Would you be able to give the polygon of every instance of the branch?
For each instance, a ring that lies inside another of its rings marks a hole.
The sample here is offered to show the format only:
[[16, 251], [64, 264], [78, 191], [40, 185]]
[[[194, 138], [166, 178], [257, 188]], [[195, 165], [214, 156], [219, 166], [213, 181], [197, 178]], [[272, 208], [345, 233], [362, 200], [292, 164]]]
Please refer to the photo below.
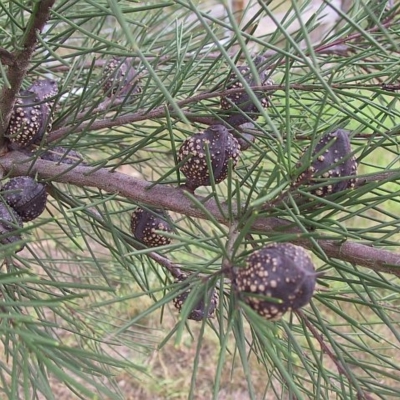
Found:
[[[71, 170], [71, 166], [61, 165], [52, 162], [39, 159], [35, 160], [29, 159], [22, 153], [15, 151], [6, 155], [0, 159], [0, 164], [10, 176], [27, 175], [37, 176], [41, 179], [72, 184], [83, 187], [95, 187], [110, 193], [117, 193], [136, 202], [144, 203], [150, 206], [159, 207], [196, 218], [208, 219], [208, 215], [197, 209], [182, 189], [161, 184], [153, 185], [149, 182], [116, 172], [110, 172], [106, 169], [99, 169], [88, 167], [77, 167]], [[315, 240], [328, 258], [334, 258], [362, 266], [381, 272], [390, 273], [400, 277], [400, 255], [386, 250], [376, 248], [350, 241], [326, 240], [320, 235], [320, 239]], [[314, 246], [310, 239], [302, 237], [302, 232], [297, 228], [290, 221], [274, 217], [258, 217], [251, 227], [258, 232], [262, 232], [266, 234], [283, 230], [287, 233], [297, 234], [297, 238], [291, 241], [313, 251]], [[223, 215], [216, 203], [212, 199], [205, 201], [203, 197], [197, 196], [198, 200], [204, 203], [209, 213], [219, 222], [226, 225], [230, 225], [228, 207], [222, 206]], [[233, 209], [233, 215], [239, 216], [241, 210]]]
[[12, 65], [8, 64], [7, 79], [11, 87], [4, 86], [1, 90], [0, 95], [0, 148], [4, 142], [4, 134], [8, 126], [9, 122], [16, 98], [20, 90], [24, 78], [27, 72], [31, 58], [35, 49], [37, 41], [37, 33], [41, 32], [46, 23], [49, 18], [51, 8], [56, 0], [43, 0], [38, 2], [34, 2], [34, 8], [26, 28], [26, 31], [22, 39], [21, 49], [9, 54], [9, 61], [13, 60]]
[[[346, 56], [351, 52], [356, 51], [346, 45], [342, 45], [329, 46], [333, 48], [324, 49], [320, 51], [316, 50], [318, 46], [314, 46], [314, 51], [321, 55], [325, 54], [330, 55]], [[71, 70], [71, 66], [67, 64], [52, 64], [38, 66], [38, 72], [45, 73], [49, 71], [55, 72], [67, 72]], [[199, 59], [204, 60], [215, 60], [221, 58], [221, 54], [218, 52], [205, 55], [201, 53], [199, 54], [185, 54], [183, 58], [187, 60]], [[158, 65], [165, 64], [168, 62], [174, 63], [179, 59], [171, 55], [165, 55], [163, 56], [147, 56], [145, 57], [149, 62], [156, 61]], [[95, 62], [87, 61], [77, 66], [81, 69], [104, 68], [104, 67], [108, 60], [96, 60]], [[276, 50], [269, 50], [262, 54], [266, 58], [275, 56], [280, 53]], [[134, 56], [136, 54], [129, 53], [129, 55], [123, 54], [118, 55], [113, 53], [114, 55], [122, 57]], [[240, 60], [243, 61], [247, 61], [245, 55], [241, 53]], [[141, 62], [140, 58], [133, 60], [133, 63], [138, 64]], [[305, 48], [301, 50], [307, 55], [308, 48]], [[267, 69], [272, 69], [272, 67], [268, 67]], [[66, 62], [65, 58], [63, 61]]]
[[[150, 111], [145, 110], [111, 119], [96, 120], [94, 112], [99, 111], [99, 117], [104, 113], [104, 109], [97, 109], [96, 111], [90, 110], [90, 113], [84, 111], [76, 116], [76, 120], [86, 117], [90, 117], [91, 121], [87, 122], [79, 122], [78, 124], [60, 128], [52, 131], [47, 140], [48, 144], [49, 143], [59, 140], [71, 133], [79, 133], [87, 130], [94, 131], [146, 120], [166, 117], [167, 113], [172, 117], [177, 116], [176, 112], [170, 107], [163, 105]], [[193, 103], [197, 103], [203, 100], [244, 92], [246, 88], [239, 88], [228, 90], [202, 93], [177, 102], [177, 104], [180, 108]], [[335, 90], [352, 89], [361, 89], [373, 91], [379, 89], [392, 92], [400, 89], [400, 85], [367, 84], [362, 86], [358, 84], [332, 84], [330, 87]], [[301, 84], [290, 84], [289, 89], [300, 91], [326, 91], [325, 86], [314, 84], [305, 85]], [[272, 92], [281, 91], [287, 92], [288, 88], [284, 85], [266, 85], [262, 86], [249, 86], [254, 91]], [[189, 118], [196, 122], [199, 122], [211, 125], [224, 123], [223, 121], [216, 118], [208, 117], [196, 117], [190, 118], [190, 113], [184, 112]]]

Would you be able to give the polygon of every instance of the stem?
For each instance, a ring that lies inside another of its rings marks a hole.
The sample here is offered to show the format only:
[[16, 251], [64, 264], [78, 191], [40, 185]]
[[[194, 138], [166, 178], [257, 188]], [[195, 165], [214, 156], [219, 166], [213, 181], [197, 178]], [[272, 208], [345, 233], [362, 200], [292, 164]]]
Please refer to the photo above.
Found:
[[[239, 235], [238, 227], [238, 223], [236, 221], [232, 223], [231, 223], [229, 227], [228, 242], [227, 240], [226, 249], [226, 255], [223, 260], [222, 262], [221, 269], [225, 272], [231, 271], [232, 267], [232, 260], [234, 259], [234, 255], [235, 245], [237, 238]], [[231, 275], [230, 272], [229, 275]]]
[[[9, 87], [4, 85], [0, 92], [0, 149], [4, 143], [4, 134], [8, 126], [14, 105], [16, 97], [20, 91], [21, 85], [26, 74], [34, 51], [37, 43], [37, 34], [42, 31], [50, 15], [50, 10], [56, 0], [43, 0], [41, 1], [33, 2], [35, 5], [27, 25], [25, 33], [21, 41], [20, 50], [7, 54], [8, 67], [7, 76]], [[2, 61], [5, 53], [2, 53]]]
[[[319, 333], [312, 323], [309, 320], [302, 310], [297, 310], [296, 313], [297, 315], [305, 324], [319, 344], [323, 353], [327, 354], [328, 356], [335, 365], [337, 369], [339, 374], [346, 376], [349, 382], [353, 382], [354, 378], [349, 374], [344, 366], [324, 340], [323, 336]], [[372, 400], [372, 396], [371, 396], [360, 389], [357, 394], [358, 394], [358, 399]]]
[[[110, 193], [117, 193], [131, 200], [197, 218], [208, 219], [208, 215], [195, 207], [182, 189], [161, 184], [153, 185], [149, 182], [116, 172], [110, 172], [106, 169], [94, 169], [90, 167], [79, 166], [71, 170], [71, 166], [57, 164], [49, 161], [28, 159], [24, 154], [15, 151], [9, 153], [0, 159], [0, 164], [10, 176], [26, 175], [37, 176], [41, 179], [72, 184], [83, 187], [95, 187]], [[323, 235], [319, 235], [319, 239], [315, 240], [328, 258], [334, 258], [362, 266], [381, 272], [390, 273], [400, 277], [400, 255], [387, 250], [376, 248], [350, 241], [324, 239]], [[274, 217], [258, 217], [251, 227], [258, 232], [268, 233], [285, 230], [285, 232], [299, 235], [291, 242], [313, 251], [314, 246], [311, 240], [302, 237], [302, 232], [297, 228], [290, 221]], [[231, 222], [224, 215], [229, 215], [227, 207], [221, 204], [223, 214], [215, 201], [196, 196], [198, 200], [205, 204], [209, 213], [219, 222], [229, 226]], [[233, 208], [232, 212], [236, 216], [241, 211]]]
[[[168, 115], [173, 117], [178, 115], [171, 107], [167, 109], [164, 105], [149, 111], [141, 111], [134, 113], [128, 114], [112, 119], [105, 119], [93, 121], [93, 109], [90, 113], [84, 112], [80, 113], [76, 119], [86, 116], [92, 120], [88, 122], [80, 122], [76, 125], [72, 125], [53, 130], [47, 139], [48, 143], [60, 140], [64, 137], [72, 133], [76, 134], [88, 130], [93, 131], [120, 126], [136, 122], [160, 118], [164, 118]], [[197, 103], [203, 100], [240, 93], [246, 91], [246, 88], [236, 88], [222, 91], [205, 92], [177, 102], [178, 107], [183, 107], [193, 103]], [[396, 90], [400, 90], [400, 85], [366, 84], [362, 86], [355, 84], [333, 84], [329, 87], [333, 89], [347, 90], [359, 89], [375, 91], [377, 89], [388, 91], [388, 94]], [[300, 84], [291, 84], [288, 89], [299, 91], [326, 91], [324, 85], [312, 84], [306, 85]], [[265, 86], [249, 86], [253, 91], [273, 92], [278, 91], [287, 91], [288, 88], [284, 85], [267, 85]], [[222, 124], [225, 122], [216, 118], [208, 117], [196, 117], [190, 118], [190, 113], [184, 112], [185, 116], [188, 115], [190, 120], [212, 125], [215, 124]], [[104, 110], [97, 115], [100, 117]], [[394, 92], [392, 96], [397, 96]]]

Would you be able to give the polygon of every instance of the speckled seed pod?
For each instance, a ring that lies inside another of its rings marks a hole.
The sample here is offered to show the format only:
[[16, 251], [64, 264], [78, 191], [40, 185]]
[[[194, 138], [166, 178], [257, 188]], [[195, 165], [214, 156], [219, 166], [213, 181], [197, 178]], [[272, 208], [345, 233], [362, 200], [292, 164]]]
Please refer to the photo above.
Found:
[[166, 213], [161, 211], [155, 211], [151, 212], [138, 207], [131, 215], [131, 231], [137, 240], [149, 247], [154, 247], [168, 245], [171, 241], [171, 239], [165, 236], [160, 233], [156, 233], [156, 231], [163, 231], [168, 233], [172, 232], [171, 226], [166, 219]]
[[[14, 243], [19, 241], [22, 239], [21, 235], [15, 235], [17, 234], [9, 235], [13, 231], [23, 226], [22, 219], [12, 208], [1, 202], [0, 203], [0, 244], [4, 245]], [[16, 250], [18, 251], [22, 250], [22, 247], [20, 247]]]
[[16, 100], [13, 112], [11, 116], [9, 125], [5, 135], [10, 141], [13, 144], [18, 148], [24, 148], [32, 144], [40, 141], [44, 134], [42, 127], [43, 125], [43, 114], [42, 105], [38, 103], [39, 101], [36, 95], [32, 92], [24, 90], [20, 92], [19, 96]]
[[21, 218], [25, 222], [31, 221], [41, 215], [45, 208], [47, 199], [47, 195], [45, 185], [37, 182], [29, 176], [20, 176], [19, 177], [11, 178], [3, 187], [1, 195], [4, 199], [16, 212]]
[[47, 151], [40, 156], [43, 160], [51, 161], [64, 164], [74, 164], [87, 165], [83, 160], [83, 156], [77, 151], [65, 148], [60, 146], [57, 146]]
[[40, 101], [48, 100], [49, 99], [57, 95], [58, 91], [58, 85], [56, 81], [52, 79], [41, 79], [33, 82], [31, 86], [27, 89], [30, 91], [34, 92], [37, 96]]
[[57, 94], [58, 90], [56, 82], [52, 80], [37, 80], [26, 90], [21, 91], [16, 101], [6, 134], [11, 143], [18, 148], [24, 148], [30, 145], [39, 143], [42, 139], [45, 133], [51, 130], [52, 120], [52, 109], [53, 103], [45, 100]]
[[235, 167], [238, 161], [240, 153], [240, 146], [238, 142], [228, 130], [222, 125], [212, 125], [202, 133], [193, 135], [182, 144], [178, 154], [178, 162], [186, 161], [181, 165], [180, 170], [187, 178], [186, 185], [190, 190], [195, 190], [197, 187], [210, 185], [210, 174], [207, 163], [207, 152], [206, 143], [208, 146], [213, 174], [215, 183], [219, 183], [226, 179], [228, 172], [228, 162], [232, 159], [232, 166]]
[[[58, 85], [56, 81], [51, 79], [41, 79], [36, 81], [27, 89], [30, 91], [35, 93], [40, 102], [42, 102], [41, 107], [42, 112], [43, 116], [41, 125], [40, 130], [46, 133], [51, 131], [52, 127], [53, 120], [52, 111], [54, 105], [54, 101], [48, 100], [57, 95], [58, 91]], [[39, 140], [34, 143], [37, 143], [40, 141], [43, 136], [43, 133]]]
[[[249, 95], [246, 91], [241, 91], [243, 92], [231, 94], [221, 97], [220, 103], [222, 110], [231, 111], [231, 115], [226, 118], [226, 122], [233, 126], [237, 126], [249, 122], [249, 118], [256, 120], [259, 116], [259, 111], [256, 105], [251, 99]], [[257, 57], [254, 61], [259, 73], [259, 83], [253, 76], [249, 67], [247, 66], [241, 66], [237, 67], [239, 71], [249, 86], [263, 85], [264, 86], [273, 84], [273, 81], [268, 79], [262, 65], [265, 61], [265, 58], [261, 57]], [[231, 73], [226, 86], [226, 90], [243, 88], [243, 85], [240, 81], [235, 73]], [[269, 96], [267, 96], [265, 92], [254, 92], [263, 107], [267, 108], [270, 104]], [[236, 109], [235, 105], [246, 114], [248, 115], [248, 118]]]
[[122, 96], [128, 94], [128, 93], [135, 94], [141, 93], [141, 88], [139, 84], [138, 73], [132, 66], [132, 58], [120, 59], [122, 58], [113, 57], [106, 65], [104, 69], [104, 73], [103, 90], [107, 97], [112, 97], [113, 95]]
[[[208, 301], [205, 301], [204, 296], [197, 303], [188, 316], [188, 318], [197, 321], [201, 321], [207, 318], [211, 318], [214, 316], [215, 310], [218, 304], [218, 297], [214, 289], [213, 289], [208, 292], [207, 297]], [[191, 289], [189, 289], [177, 296], [173, 301], [174, 306], [181, 312], [184, 304], [190, 293]], [[175, 282], [181, 282], [187, 279], [189, 277], [186, 275], [181, 275]]]
[[316, 273], [312, 262], [308, 254], [303, 248], [287, 243], [274, 243], [254, 252], [248, 257], [245, 268], [238, 268], [234, 278], [234, 284], [245, 302], [260, 315], [268, 319], [279, 319], [286, 311], [299, 309], [309, 302], [314, 292], [316, 281]]
[[[297, 179], [298, 182], [304, 181], [309, 186], [321, 185], [309, 192], [315, 195], [321, 197], [355, 187], [356, 180], [357, 168], [357, 163], [354, 157], [350, 155], [352, 151], [348, 132], [343, 130], [337, 130], [337, 131], [325, 134], [316, 145], [311, 157], [312, 162], [309, 168], [300, 175]], [[350, 179], [335, 182], [325, 183], [321, 180], [327, 179], [345, 177], [350, 175]], [[304, 162], [307, 162], [308, 156], [304, 156], [300, 161], [299, 166]], [[307, 154], [307, 149], [304, 153]]]

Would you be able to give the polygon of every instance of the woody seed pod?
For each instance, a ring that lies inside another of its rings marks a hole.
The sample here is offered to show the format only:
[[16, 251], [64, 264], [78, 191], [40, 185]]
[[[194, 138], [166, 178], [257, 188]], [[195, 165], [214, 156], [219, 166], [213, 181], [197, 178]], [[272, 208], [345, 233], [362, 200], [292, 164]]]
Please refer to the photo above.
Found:
[[131, 215], [131, 231], [137, 240], [149, 247], [154, 247], [168, 245], [171, 241], [171, 239], [155, 231], [163, 231], [167, 233], [171, 233], [172, 229], [170, 225], [166, 220], [166, 213], [161, 211], [155, 211], [151, 212], [141, 208], [137, 208]]
[[[31, 91], [36, 94], [39, 100], [42, 101], [47, 100], [56, 95], [57, 95], [58, 91], [58, 85], [56, 81], [52, 79], [40, 79], [42, 80], [37, 80], [33, 82], [31, 86], [27, 90]], [[52, 102], [48, 102], [48, 104], [52, 105], [54, 103]]]
[[[202, 297], [193, 308], [188, 316], [188, 318], [196, 321], [200, 321], [207, 318], [211, 318], [214, 316], [215, 310], [218, 304], [218, 297], [214, 289], [211, 289], [207, 294], [207, 301], [202, 295]], [[188, 289], [182, 293], [177, 296], [173, 301], [174, 306], [181, 312], [182, 308], [190, 293], [191, 289]], [[175, 282], [181, 282], [185, 281], [189, 277], [186, 275], [181, 275]]]
[[46, 189], [44, 184], [36, 182], [35, 180], [27, 176], [18, 176], [20, 177], [11, 178], [3, 187], [2, 196], [7, 203], [11, 206], [24, 222], [30, 221], [38, 217], [44, 210], [46, 205], [47, 197]]
[[48, 100], [58, 94], [58, 85], [56, 81], [51, 79], [43, 79], [41, 80], [36, 80], [27, 90], [34, 92], [38, 98], [42, 102], [42, 112], [43, 114], [41, 130], [46, 133], [51, 131], [52, 127], [53, 119], [52, 110], [54, 105], [54, 101]]
[[[222, 97], [220, 101], [221, 109], [227, 111], [231, 111], [231, 115], [226, 118], [226, 122], [233, 126], [238, 126], [243, 124], [249, 122], [250, 118], [256, 120], [259, 116], [259, 111], [256, 105], [246, 91], [242, 91], [242, 92], [230, 94]], [[272, 85], [273, 81], [268, 79], [262, 65], [265, 61], [265, 58], [261, 57], [257, 57], [254, 61], [256, 67], [258, 67], [259, 80], [255, 79], [248, 66], [241, 66], [237, 67], [240, 73], [248, 84], [250, 86], [263, 85], [261, 86]], [[231, 73], [226, 86], [226, 90], [243, 88], [243, 84], [235, 73]], [[267, 108], [270, 104], [270, 98], [263, 92], [255, 92], [256, 97], [264, 108]], [[244, 115], [235, 108], [238, 107], [245, 115]]]
[[[297, 182], [308, 181], [306, 185], [319, 185], [316, 189], [312, 189], [310, 192], [315, 195], [321, 197], [355, 187], [356, 180], [357, 168], [357, 163], [353, 155], [351, 157], [351, 146], [348, 131], [339, 130], [325, 134], [317, 144], [311, 156], [312, 162], [309, 168], [297, 178]], [[347, 177], [351, 177], [347, 180], [343, 180], [336, 182], [324, 183], [323, 180], [328, 180], [334, 178]], [[299, 167], [305, 160], [305, 156], [299, 161]]]
[[207, 150], [206, 145], [207, 143], [215, 183], [219, 183], [226, 179], [228, 172], [228, 162], [232, 159], [232, 166], [235, 167], [238, 161], [240, 153], [240, 146], [238, 142], [228, 130], [222, 125], [212, 125], [202, 133], [196, 134], [186, 140], [182, 145], [178, 154], [178, 162], [186, 160], [179, 169], [187, 178], [186, 186], [191, 190], [195, 190], [197, 187], [211, 185], [210, 178], [210, 173], [207, 163]]
[[[1, 202], [0, 203], [0, 244], [6, 245], [20, 241], [22, 239], [21, 235], [10, 234], [15, 230], [23, 226], [22, 219], [12, 208]], [[16, 250], [18, 251], [22, 250], [23, 247], [21, 247]]]
[[309, 302], [315, 289], [316, 277], [314, 266], [306, 251], [301, 247], [286, 243], [274, 243], [254, 252], [248, 257], [245, 268], [239, 268], [234, 277], [234, 284], [245, 302], [260, 315], [268, 319], [279, 319], [286, 311], [299, 309]]
[[52, 110], [53, 103], [44, 101], [58, 93], [58, 89], [57, 84], [54, 80], [47, 79], [36, 81], [26, 90], [21, 91], [19, 96], [16, 100], [7, 131], [5, 135], [16, 148], [25, 148], [32, 144], [40, 143], [45, 133], [51, 130], [52, 122]]
[[104, 69], [104, 73], [103, 90], [107, 97], [111, 97], [115, 95], [120, 96], [126, 95], [127, 93], [136, 94], [141, 93], [141, 88], [139, 84], [138, 73], [132, 66], [132, 58], [128, 58], [122, 59], [114, 56], [106, 65]]

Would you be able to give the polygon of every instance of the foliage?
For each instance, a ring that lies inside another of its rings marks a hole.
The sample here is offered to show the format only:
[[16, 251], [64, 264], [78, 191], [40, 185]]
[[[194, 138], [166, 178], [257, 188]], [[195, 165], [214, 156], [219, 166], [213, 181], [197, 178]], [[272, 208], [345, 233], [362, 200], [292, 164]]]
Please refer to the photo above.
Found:
[[[356, 2], [336, 28], [328, 30], [317, 45], [308, 35], [320, 22], [316, 17], [304, 22], [296, 33], [289, 34], [290, 27], [311, 2], [292, 1], [286, 15], [273, 32], [257, 38], [254, 27], [277, 14], [276, 2], [260, 2], [260, 9], [242, 30], [229, 8], [226, 19], [217, 19], [192, 0], [128, 1], [46, 1], [27, 2], [13, 1], [0, 3], [1, 49], [0, 77], [2, 88], [0, 106], [3, 136], [17, 93], [41, 76], [55, 78], [59, 84], [52, 130], [32, 151], [12, 151], [1, 137], [0, 152], [3, 181], [14, 175], [31, 175], [48, 184], [47, 212], [20, 229], [26, 248], [17, 254], [13, 245], [2, 246], [0, 333], [4, 354], [0, 361], [1, 388], [6, 398], [55, 398], [51, 385], [52, 379], [60, 381], [80, 398], [125, 398], [114, 377], [122, 369], [138, 379], [146, 375], [145, 359], [151, 350], [181, 341], [187, 331], [195, 337], [196, 349], [192, 362], [189, 398], [195, 398], [204, 335], [216, 335], [219, 345], [212, 390], [213, 398], [219, 398], [223, 373], [240, 361], [250, 398], [343, 399], [397, 398], [400, 394], [400, 376], [397, 363], [400, 288], [397, 244], [399, 239], [398, 136], [400, 131], [398, 54], [400, 41], [399, 4], [389, 7], [377, 1]], [[256, 103], [261, 116], [251, 127], [235, 128], [236, 136], [248, 142], [248, 133], [256, 137], [224, 182], [188, 192], [179, 187], [186, 181], [179, 169], [177, 152], [184, 140], [214, 124], [223, 123], [225, 114], [219, 106], [229, 74], [245, 63], [254, 70], [254, 52], [266, 56], [266, 71], [275, 84], [262, 88], [271, 98], [266, 110], [245, 80], [244, 89]], [[274, 322], [263, 319], [242, 301], [230, 283], [231, 269], [242, 267], [249, 253], [273, 242], [291, 242], [309, 249], [319, 273], [317, 288], [311, 304]], [[321, 198], [312, 194], [308, 187], [294, 184], [296, 177], [312, 163], [311, 154], [301, 159], [304, 146], [314, 146], [327, 131], [350, 130], [353, 154], [359, 163], [357, 187]], [[168, 222], [172, 224], [171, 243], [154, 249], [142, 246], [130, 233], [130, 214], [138, 207], [168, 210]], [[141, 93], [107, 99], [102, 89], [106, 64], [113, 56], [131, 57], [140, 77]], [[214, 286], [220, 299], [215, 318], [189, 323], [190, 308]], [[86, 166], [78, 159], [73, 165], [40, 159], [44, 152], [59, 145], [82, 154]], [[187, 289], [184, 282], [174, 283], [181, 273], [190, 274], [191, 292], [179, 315], [171, 300]], [[253, 365], [265, 372], [264, 387], [253, 385]], [[41, 33], [32, 28], [39, 23], [47, 6], [51, 15]], [[177, 316], [169, 333], [160, 329], [170, 312]], [[159, 311], [162, 320], [147, 323]], [[322, 5], [316, 16], [327, 11]]]

